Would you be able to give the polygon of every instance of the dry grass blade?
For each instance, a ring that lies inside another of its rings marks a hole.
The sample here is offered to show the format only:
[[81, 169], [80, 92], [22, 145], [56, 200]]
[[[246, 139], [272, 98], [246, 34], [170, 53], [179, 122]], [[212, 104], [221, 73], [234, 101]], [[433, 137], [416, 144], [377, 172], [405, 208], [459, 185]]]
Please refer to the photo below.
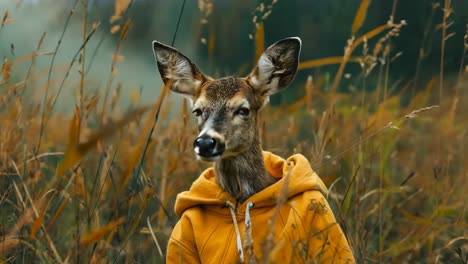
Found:
[[170, 89], [168, 88], [172, 86], [172, 81], [168, 81], [164, 86], [158, 99], [146, 121], [143, 131], [143, 135], [148, 135], [147, 138], [141, 136], [133, 151], [128, 160], [126, 169], [124, 172], [120, 188], [125, 187], [139, 161], [141, 162], [137, 169], [136, 173], [134, 177], [137, 177], [141, 168], [144, 157], [157, 121], [158, 119], [160, 110], [165, 97]]
[[[130, 28], [131, 22], [128, 18], [123, 28], [121, 31], [112, 57], [109, 75], [107, 80], [106, 83], [101, 113], [101, 123], [103, 123], [104, 119], [105, 118], [108, 105], [108, 99], [113, 80], [114, 80], [114, 76], [117, 74], [117, 70], [116, 65], [118, 61], [117, 59], [117, 55], [119, 55], [122, 42], [125, 38]], [[128, 7], [124, 10], [127, 10], [129, 6], [126, 6]], [[129, 5], [132, 3], [131, 1]]]
[[124, 40], [127, 35], [131, 25], [131, 21], [129, 20], [127, 20], [123, 27], [121, 32], [119, 38], [120, 41]]
[[114, 13], [110, 20], [111, 24], [112, 23], [120, 19], [121, 17], [125, 12], [131, 4], [132, 0], [116, 0], [115, 3], [115, 8]]
[[38, 159], [45, 157], [57, 156], [61, 156], [64, 155], [64, 152], [46, 152], [48, 153], [44, 153], [34, 156], [34, 157], [27, 160], [26, 163], [29, 163]]
[[36, 50], [34, 56], [31, 57], [31, 61], [27, 72], [26, 77], [24, 81], [24, 87], [22, 92], [20, 93], [22, 94], [25, 92], [29, 82], [30, 82], [30, 77], [33, 71], [34, 67], [36, 63], [36, 55], [39, 51], [42, 45], [46, 35], [46, 32], [43, 32], [39, 41], [36, 47]]
[[[307, 69], [325, 66], [330, 65], [338, 64], [342, 63], [344, 57], [340, 56], [335, 56], [337, 57], [330, 57], [312, 60], [306, 61], [301, 62], [298, 67], [299, 70]], [[360, 62], [362, 58], [360, 57], [352, 57], [347, 61], [355, 63], [359, 63]]]
[[[44, 117], [48, 117], [51, 113], [64, 87], [66, 81], [69, 76], [71, 70], [78, 57], [96, 31], [99, 27], [97, 24], [88, 35], [78, 50], [74, 55], [69, 65], [66, 73], [63, 79], [62, 80], [57, 92], [51, 103], [50, 107], [46, 116], [45, 113], [45, 108], [44, 106], [44, 111], [43, 113]], [[43, 129], [47, 124], [48, 118], [45, 118], [41, 119], [41, 133]], [[39, 138], [40, 140], [41, 138], [42, 133], [41, 135], [40, 133]], [[40, 141], [39, 139], [38, 146], [40, 145]], [[47, 93], [48, 89], [46, 89]], [[48, 98], [43, 98], [46, 99]]]
[[173, 37], [171, 42], [171, 46], [174, 47], [175, 42], [176, 38], [179, 28], [183, 12], [185, 7], [186, 1], [187, 0], [183, 0], [180, 11], [179, 13], [177, 22]]
[[62, 175], [65, 171], [74, 165], [84, 154], [80, 155], [76, 150], [79, 143], [80, 129], [81, 117], [80, 112], [78, 108], [76, 108], [75, 113], [70, 123], [69, 129], [68, 142], [67, 148], [65, 153], [65, 157], [63, 161], [59, 166], [57, 171], [58, 175]]
[[362, 0], [361, 4], [355, 16], [355, 18], [352, 25], [352, 35], [353, 35], [360, 29], [364, 22], [366, 18], [368, 8], [370, 4], [371, 0]]
[[9, 14], [9, 12], [10, 11], [6, 10], [3, 15], [2, 22], [2, 28], [4, 26], [5, 22], [8, 18]]
[[451, 4], [451, 0], [444, 0], [443, 15], [441, 26], [442, 32], [441, 36], [440, 57], [439, 89], [439, 104], [442, 100], [443, 95], [444, 75], [444, 69], [445, 53], [446, 41], [448, 37], [447, 34], [448, 34], [447, 30], [451, 24], [448, 20], [453, 10], [452, 11]]
[[17, 20], [14, 18], [10, 18], [9, 20], [9, 14], [8, 10], [6, 10], [3, 15], [1, 26], [2, 29], [4, 26], [5, 25], [13, 22]]
[[32, 52], [21, 56], [17, 58], [10, 63], [13, 65], [18, 64], [31, 58], [41, 56], [48, 56], [56, 54], [53, 52]]
[[114, 229], [125, 221], [125, 217], [122, 217], [112, 222], [91, 232], [83, 236], [80, 242], [83, 245], [89, 245], [95, 243], [99, 241], [108, 233]]
[[365, 41], [367, 41], [373, 38], [381, 33], [385, 30], [390, 28], [388, 24], [386, 24], [377, 27], [367, 32], [363, 35], [355, 40], [352, 45], [350, 50], [354, 50], [361, 44]]
[[404, 186], [396, 186], [386, 189], [375, 189], [368, 192], [361, 196], [359, 199], [360, 202], [364, 201], [364, 200], [369, 198], [373, 195], [375, 194], [390, 193], [398, 193], [407, 192], [408, 190], [408, 188]]
[[65, 199], [56, 211], [54, 215], [50, 220], [47, 225], [46, 229], [48, 230], [55, 222], [58, 217], [59, 216], [61, 215], [64, 209], [65, 209], [69, 202], [71, 198], [71, 196], [69, 196], [65, 198]]
[[97, 142], [113, 136], [121, 128], [134, 120], [149, 109], [145, 107], [141, 107], [128, 113], [121, 119], [115, 122], [111, 122], [103, 127], [92, 135], [86, 142], [79, 143], [80, 123], [80, 117], [79, 110], [77, 109], [70, 125], [69, 132], [69, 137], [68, 144], [64, 159], [57, 169], [57, 173], [59, 176], [76, 164], [80, 160], [92, 149], [97, 146]]
[[357, 167], [350, 183], [347, 187], [346, 191], [340, 204], [340, 212], [342, 212], [342, 210], [344, 203], [346, 200], [348, 196], [349, 192], [355, 181], [357, 176], [360, 169], [360, 167]]
[[256, 63], [259, 59], [262, 54], [263, 54], [264, 50], [265, 36], [263, 23], [261, 22], [255, 24], [256, 31], [255, 32], [255, 59], [254, 63]]
[[347, 41], [349, 42], [346, 48], [345, 49], [345, 54], [333, 81], [331, 88], [332, 91], [336, 91], [339, 85], [344, 72], [345, 67], [351, 56], [354, 50], [362, 43], [376, 36], [385, 30], [389, 28], [389, 25], [385, 24], [374, 29], [361, 36], [361, 37], [354, 41], [354, 37]]
[[[2, 238], [3, 241], [0, 242], [0, 255], [5, 255], [3, 254], [12, 248], [13, 248], [19, 245], [21, 241], [19, 239], [13, 238]], [[4, 263], [9, 263], [7, 262], [6, 262]]]
[[121, 26], [119, 25], [115, 25], [111, 27], [110, 32], [111, 34], [115, 34], [116, 33], [120, 30]]
[[329, 185], [328, 189], [327, 198], [326, 196], [327, 200], [329, 195], [330, 196], [331, 191], [332, 193], [333, 188], [342, 178], [343, 177], [339, 177], [336, 179]]
[[46, 105], [48, 98], [48, 94], [51, 82], [52, 73], [55, 60], [61, 44], [67, 30], [71, 17], [73, 14], [76, 6], [79, 1], [80, 0], [75, 0], [75, 1], [69, 13], [63, 28], [62, 33], [58, 41], [54, 51], [53, 54], [49, 68], [46, 87], [45, 92], [43, 97], [42, 108], [41, 118], [41, 122], [38, 141], [36, 149], [36, 154], [40, 149], [41, 141], [45, 123], [46, 115], [46, 109], [47, 109]]
[[406, 118], [408, 119], [417, 117], [417, 114], [423, 112], [432, 110], [439, 107], [438, 105], [433, 105], [435, 106], [431, 106], [425, 107], [415, 110], [404, 116], [404, 118]]
[[[5, 236], [2, 237], [2, 239], [5, 238], [9, 238], [17, 236], [17, 233], [25, 226], [31, 223], [32, 222], [32, 218], [33, 212], [32, 208], [28, 208], [26, 209], [25, 209], [21, 216], [20, 216], [14, 225], [8, 232]], [[0, 248], [0, 253], [1, 251], [1, 247]], [[1, 253], [0, 256], [2, 255]]]
[[42, 225], [44, 220], [44, 215], [47, 207], [45, 206], [44, 205], [43, 211], [42, 209], [39, 215], [33, 223], [31, 227], [30, 236], [31, 239], [34, 239], [36, 235], [37, 232]]
[[139, 211], [134, 218], [133, 221], [130, 221], [130, 226], [126, 233], [123, 243], [121, 243], [120, 249], [113, 262], [111, 262], [115, 264], [121, 254], [122, 250], [124, 250], [128, 241], [129, 241], [132, 235], [136, 229], [144, 212], [148, 205], [148, 202], [151, 196], [149, 192], [147, 192], [144, 196], [141, 202], [142, 202], [141, 206]]
[[148, 216], [147, 219], [147, 224], [151, 235], [155, 243], [159, 253], [161, 257], [165, 257], [164, 256], [158, 241], [151, 226], [151, 224]]
[[4, 58], [3, 61], [2, 65], [1, 72], [3, 76], [3, 82], [1, 83], [9, 83], [9, 79], [10, 80], [12, 65], [14, 65], [7, 60], [9, 59]]
[[[20, 171], [19, 171], [18, 167], [14, 161], [15, 160], [11, 160], [12, 165], [14, 168], [16, 172], [22, 183], [24, 191], [28, 200], [31, 205], [32, 211], [36, 217], [39, 217], [39, 214], [35, 204], [31, 196], [27, 186], [22, 180]], [[43, 224], [42, 223], [41, 227], [44, 232], [45, 237], [53, 254], [55, 257], [57, 262], [62, 263], [63, 263], [63, 261], [55, 246], [53, 241], [50, 237], [47, 231], [43, 228]]]
[[405, 210], [401, 209], [399, 209], [399, 210], [405, 218], [406, 218], [412, 221], [422, 225], [432, 225], [432, 222], [424, 218], [418, 217], [411, 214]]

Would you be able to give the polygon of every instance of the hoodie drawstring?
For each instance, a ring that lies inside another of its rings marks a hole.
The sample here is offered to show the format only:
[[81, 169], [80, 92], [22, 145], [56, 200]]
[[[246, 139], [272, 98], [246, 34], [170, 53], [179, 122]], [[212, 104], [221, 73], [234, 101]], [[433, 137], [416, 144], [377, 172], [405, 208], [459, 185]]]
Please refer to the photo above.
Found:
[[251, 225], [250, 208], [253, 208], [254, 204], [253, 202], [249, 202], [247, 205], [246, 209], [245, 218], [245, 247], [247, 248], [250, 260], [249, 263], [253, 263], [253, 241], [251, 231]]
[[236, 209], [235, 205], [231, 202], [230, 201], [226, 201], [225, 203], [229, 208], [232, 218], [236, 234], [237, 240], [237, 245], [238, 253], [240, 257], [242, 264], [244, 261], [244, 257], [242, 243], [239, 229], [236, 217]]
[[[229, 201], [225, 201], [225, 203], [229, 208], [230, 212], [233, 222], [236, 234], [237, 247], [239, 256], [242, 263], [244, 263], [244, 252], [242, 244], [242, 241], [236, 216], [236, 205]], [[251, 229], [251, 224], [250, 209], [254, 206], [254, 202], [249, 202], [246, 207], [245, 218], [245, 234], [246, 246], [250, 248], [251, 248], [252, 244]]]

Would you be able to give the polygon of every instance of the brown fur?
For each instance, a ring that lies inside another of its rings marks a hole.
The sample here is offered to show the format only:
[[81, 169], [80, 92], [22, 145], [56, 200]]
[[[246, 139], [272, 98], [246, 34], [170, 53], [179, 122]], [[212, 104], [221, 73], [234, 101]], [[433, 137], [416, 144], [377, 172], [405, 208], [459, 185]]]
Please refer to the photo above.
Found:
[[[217, 79], [204, 84], [202, 87], [202, 96], [196, 99], [194, 105], [197, 105], [198, 100], [209, 102], [204, 111], [211, 111], [214, 116], [213, 128], [226, 138], [226, 142], [229, 146], [229, 140], [236, 140], [231, 144], [237, 146], [224, 153], [223, 157], [215, 162], [216, 178], [221, 188], [241, 203], [249, 197], [267, 187], [277, 180], [268, 174], [265, 169], [260, 142], [257, 122], [258, 118], [258, 112], [262, 106], [265, 98], [255, 92], [245, 79], [233, 77], [226, 77], [228, 78]], [[236, 103], [244, 99], [250, 103], [250, 115], [239, 125], [234, 125], [232, 119], [237, 118], [231, 114], [238, 109], [231, 107], [237, 105]], [[199, 124], [200, 132], [206, 120], [202, 120]]]

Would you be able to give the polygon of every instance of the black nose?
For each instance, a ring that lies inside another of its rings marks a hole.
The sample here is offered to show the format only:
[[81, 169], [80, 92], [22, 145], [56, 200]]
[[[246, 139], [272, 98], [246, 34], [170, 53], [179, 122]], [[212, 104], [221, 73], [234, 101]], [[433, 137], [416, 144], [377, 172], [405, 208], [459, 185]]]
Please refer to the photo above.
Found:
[[204, 157], [211, 157], [219, 155], [224, 151], [224, 144], [223, 144], [219, 142], [215, 139], [207, 135], [203, 135], [199, 137], [194, 141], [194, 149], [197, 154]]

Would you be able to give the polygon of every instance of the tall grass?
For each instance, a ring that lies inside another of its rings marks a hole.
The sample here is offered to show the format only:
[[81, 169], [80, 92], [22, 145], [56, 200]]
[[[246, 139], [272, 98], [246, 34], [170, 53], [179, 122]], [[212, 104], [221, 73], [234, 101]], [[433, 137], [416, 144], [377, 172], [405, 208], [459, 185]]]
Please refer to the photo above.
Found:
[[[82, 44], [71, 57], [68, 67], [54, 65], [54, 58], [60, 50], [61, 41], [68, 28], [68, 22], [64, 24], [63, 32], [53, 53], [41, 50], [42, 36], [35, 51], [11, 61], [4, 54], [0, 86], [0, 261], [7, 263], [91, 262], [96, 263], [163, 262], [166, 242], [177, 219], [172, 211], [176, 194], [186, 189], [207, 165], [195, 162], [192, 149], [192, 142], [196, 127], [190, 116], [187, 103], [176, 104], [165, 86], [150, 107], [140, 104], [141, 91], [132, 91], [128, 108], [121, 107], [123, 86], [113, 81], [119, 74], [114, 66], [122, 60], [119, 48], [131, 26], [131, 19], [126, 13], [132, 1], [120, 1], [114, 17], [114, 26], [108, 34], [119, 34], [103, 91], [85, 86], [90, 77], [84, 73], [95, 55], [86, 47], [99, 25], [90, 25], [86, 18], [86, 1], [76, 2], [67, 20], [79, 10], [82, 15]], [[451, 1], [444, 1], [441, 42], [442, 52], [440, 72], [408, 99], [408, 89], [415, 89], [409, 84], [393, 82], [389, 76], [392, 64], [401, 54], [392, 50], [392, 42], [405, 27], [406, 21], [395, 22], [392, 15], [387, 24], [359, 34], [370, 1], [362, 1], [352, 25], [352, 33], [341, 56], [302, 61], [299, 67], [302, 71], [327, 65], [339, 65], [330, 85], [325, 75], [310, 76], [305, 84], [296, 81], [290, 89], [304, 89], [303, 96], [296, 101], [280, 106], [268, 106], [261, 113], [261, 136], [264, 148], [286, 157], [298, 151], [308, 157], [314, 169], [331, 189], [329, 200], [341, 225], [345, 231], [359, 263], [433, 263], [468, 263], [468, 228], [466, 206], [468, 183], [468, 154], [467, 141], [468, 115], [467, 73], [465, 57], [460, 58], [460, 70], [455, 80], [445, 76], [443, 50], [452, 32], [447, 31]], [[72, 116], [53, 110], [62, 89], [77, 91]], [[264, 45], [263, 19], [256, 22], [255, 44], [257, 57]], [[5, 12], [1, 23], [0, 38], [4, 27], [16, 27], [10, 12]], [[36, 69], [35, 58], [48, 55], [52, 63], [45, 69]], [[363, 71], [357, 76], [347, 76], [346, 65], [358, 63]], [[338, 92], [344, 78], [351, 78], [354, 89], [347, 93]], [[66, 81], [70, 71], [79, 68], [81, 77], [76, 81]], [[17, 67], [19, 63], [29, 64], [27, 73], [23, 77]], [[269, 17], [260, 13], [275, 10], [256, 8], [256, 17]], [[468, 32], [456, 33], [465, 35], [464, 56], [468, 47]], [[204, 1], [203, 7], [212, 5], [211, 1]], [[421, 49], [426, 49], [426, 43], [422, 40]], [[430, 21], [428, 31], [435, 28]]]

